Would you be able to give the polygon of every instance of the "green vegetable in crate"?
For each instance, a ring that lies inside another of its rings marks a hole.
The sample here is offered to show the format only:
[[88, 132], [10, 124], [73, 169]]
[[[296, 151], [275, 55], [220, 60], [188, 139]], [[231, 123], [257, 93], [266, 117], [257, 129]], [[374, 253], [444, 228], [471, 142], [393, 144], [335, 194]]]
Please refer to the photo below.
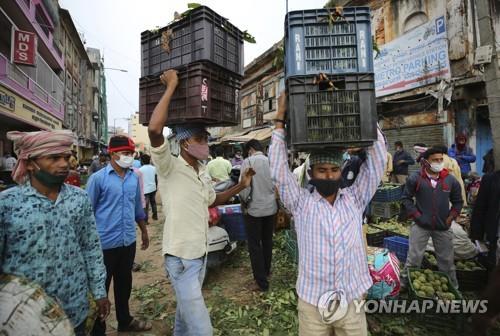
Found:
[[373, 234], [378, 233], [384, 231], [382, 230], [377, 228], [369, 225], [367, 229], [367, 233], [369, 234]]
[[456, 269], [462, 271], [472, 271], [485, 270], [475, 262], [473, 261], [459, 261], [457, 262], [456, 263]]
[[391, 219], [386, 221], [377, 223], [377, 226], [383, 229], [403, 235], [408, 236], [409, 236], [409, 228], [396, 220], [397, 219]]
[[427, 297], [427, 293], [423, 291], [418, 291], [416, 292], [419, 297]]

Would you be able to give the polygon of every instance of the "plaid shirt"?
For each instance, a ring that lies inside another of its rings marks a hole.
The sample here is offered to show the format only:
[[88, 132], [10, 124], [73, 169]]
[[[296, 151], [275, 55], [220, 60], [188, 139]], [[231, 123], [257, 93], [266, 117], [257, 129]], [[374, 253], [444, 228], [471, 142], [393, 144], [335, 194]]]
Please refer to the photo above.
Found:
[[300, 188], [294, 176], [289, 169], [287, 161], [287, 150], [283, 130], [274, 130], [269, 155], [272, 177], [278, 189], [285, 206], [293, 213], [297, 233], [299, 256], [297, 291], [299, 298], [317, 307], [319, 298], [328, 291], [341, 290], [345, 292], [347, 301], [350, 302], [361, 297], [373, 284], [368, 269], [362, 230], [362, 222], [363, 212], [374, 194], [383, 174], [387, 158], [384, 137], [378, 131], [378, 140], [367, 151], [367, 159], [361, 166], [359, 174], [351, 187], [339, 191], [333, 206], [316, 191], [311, 192], [306, 189]]

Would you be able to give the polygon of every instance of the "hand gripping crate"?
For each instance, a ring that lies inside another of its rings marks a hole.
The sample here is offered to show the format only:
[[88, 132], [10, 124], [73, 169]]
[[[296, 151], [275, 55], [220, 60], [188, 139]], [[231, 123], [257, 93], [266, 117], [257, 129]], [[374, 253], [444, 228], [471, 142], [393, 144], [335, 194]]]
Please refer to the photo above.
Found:
[[[208, 62], [197, 62], [178, 71], [179, 83], [170, 102], [167, 125], [174, 125], [189, 122], [201, 122], [215, 126], [226, 126], [237, 125], [240, 120], [240, 99], [241, 77]], [[139, 89], [139, 122], [144, 125], [148, 124], [154, 109], [165, 91], [165, 87], [161, 82], [158, 76], [154, 78], [141, 78]]]
[[201, 6], [192, 10], [183, 18], [167, 26], [155, 31], [145, 31], [141, 33], [141, 76], [155, 76], [168, 69], [187, 65], [193, 62], [202, 61], [210, 61], [226, 69], [239, 75], [243, 75], [244, 70], [243, 47], [243, 33], [226, 19], [206, 6]]
[[370, 11], [369, 7], [346, 7], [341, 10], [341, 15], [337, 14], [335, 9], [328, 8], [295, 11], [289, 12], [285, 19], [285, 78], [304, 75], [312, 75], [320, 73], [341, 74], [374, 72], [371, 30]]
[[377, 138], [376, 124], [377, 120], [375, 96], [374, 75], [370, 74], [353, 74], [342, 76], [330, 76], [329, 79], [335, 88], [322, 90], [321, 86], [315, 83], [314, 76], [293, 77], [287, 80], [287, 87], [289, 95], [288, 109], [289, 113], [289, 128], [291, 147], [298, 151], [310, 151], [329, 147], [366, 146], [372, 145]]

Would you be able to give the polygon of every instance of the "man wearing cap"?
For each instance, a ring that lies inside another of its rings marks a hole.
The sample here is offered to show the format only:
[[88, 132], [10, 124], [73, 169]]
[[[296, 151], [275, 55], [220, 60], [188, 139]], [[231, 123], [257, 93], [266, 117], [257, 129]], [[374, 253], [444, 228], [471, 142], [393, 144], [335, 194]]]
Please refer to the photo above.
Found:
[[[132, 268], [136, 251], [136, 223], [140, 226], [142, 242], [141, 249], [147, 249], [149, 245], [149, 240], [145, 222], [145, 215], [141, 198], [143, 197], [140, 186], [139, 177], [132, 169], [135, 146], [131, 139], [122, 135], [112, 136], [109, 142], [108, 150], [111, 156], [110, 164], [92, 175], [87, 182], [87, 192], [90, 198], [95, 214], [98, 232], [101, 240], [107, 274], [106, 283], [106, 290], [109, 291], [110, 283], [113, 278], [114, 298], [119, 331], [143, 331], [151, 329], [151, 324], [134, 318], [130, 315], [129, 302], [132, 286]], [[106, 328], [104, 321], [96, 321], [92, 335], [104, 335]]]
[[208, 208], [225, 203], [230, 198], [250, 185], [254, 172], [250, 169], [242, 173], [243, 177], [237, 185], [224, 192], [216, 194], [211, 184], [211, 179], [201, 161], [206, 160], [209, 154], [208, 134], [203, 125], [199, 124], [184, 125], [175, 127], [175, 133], [181, 149], [179, 157], [171, 155], [169, 144], [163, 137], [163, 128], [168, 119], [168, 106], [178, 83], [177, 73], [171, 69], [159, 77], [166, 86], [166, 90], [155, 109], [150, 120], [148, 130], [151, 146], [151, 155], [157, 171], [159, 188], [165, 214], [165, 220], [163, 236], [163, 254], [165, 258], [165, 267], [175, 292], [177, 304], [174, 331], [174, 335], [212, 335], [213, 332], [208, 311], [203, 298], [201, 289], [205, 272], [209, 215]]
[[58, 300], [74, 326], [76, 335], [85, 335], [85, 321], [89, 312], [88, 291], [96, 298], [100, 318], [105, 319], [109, 313], [110, 305], [106, 295], [105, 286], [106, 273], [92, 209], [86, 194], [83, 190], [63, 183], [69, 172], [70, 147], [74, 140], [73, 134], [69, 131], [42, 131], [38, 132], [8, 132], [7, 137], [13, 141], [18, 160], [11, 176], [20, 185], [0, 193], [0, 273], [25, 277], [41, 285], [48, 295]]
[[278, 110], [275, 122], [276, 128], [273, 132], [269, 155], [272, 176], [284, 204], [293, 214], [297, 235], [299, 256], [297, 285], [299, 325], [299, 336], [330, 336], [333, 330], [339, 335], [367, 335], [367, 325], [364, 310], [357, 311], [353, 301], [361, 299], [372, 284], [367, 264], [362, 230], [363, 212], [373, 196], [382, 177], [387, 159], [385, 143], [382, 133], [378, 131], [378, 140], [370, 147], [366, 149], [366, 159], [361, 166], [357, 178], [350, 187], [342, 189], [341, 169], [343, 161], [342, 151], [324, 151], [312, 153], [309, 158], [310, 170], [309, 189], [301, 188], [288, 166], [284, 127], [286, 107], [286, 98], [283, 93], [279, 99]]

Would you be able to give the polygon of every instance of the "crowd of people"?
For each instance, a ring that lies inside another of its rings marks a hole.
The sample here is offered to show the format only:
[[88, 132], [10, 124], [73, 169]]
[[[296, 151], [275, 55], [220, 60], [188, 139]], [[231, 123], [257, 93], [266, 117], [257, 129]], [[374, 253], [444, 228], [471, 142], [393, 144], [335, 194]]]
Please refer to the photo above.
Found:
[[[40, 284], [50, 296], [57, 298], [73, 325], [76, 335], [86, 335], [85, 322], [89, 314], [89, 294], [96, 302], [98, 312], [91, 335], [105, 335], [106, 319], [110, 313], [109, 291], [112, 280], [118, 331], [148, 331], [152, 323], [133, 317], [129, 307], [138, 227], [141, 250], [149, 247], [148, 223], [150, 207], [153, 221], [159, 219], [156, 198], [158, 192], [162, 202], [164, 218], [162, 252], [166, 274], [175, 292], [176, 304], [174, 335], [212, 335], [213, 329], [202, 291], [207, 259], [207, 235], [210, 207], [222, 205], [238, 194], [242, 203], [255, 291], [267, 291], [272, 285], [272, 251], [275, 220], [280, 201], [292, 214], [297, 235], [299, 254], [297, 283], [299, 335], [367, 335], [367, 324], [364, 312], [355, 310], [354, 300], [362, 299], [373, 283], [368, 268], [362, 226], [367, 208], [381, 180], [405, 184], [402, 202], [405, 213], [412, 221], [406, 267], [420, 267], [429, 238], [433, 241], [439, 269], [448, 274], [454, 287], [458, 287], [455, 271], [452, 223], [460, 214], [466, 200], [463, 180], [471, 175], [470, 164], [476, 159], [464, 136], [459, 135], [453, 148], [417, 144], [414, 148], [421, 169], [410, 175], [409, 168], [416, 161], [399, 140], [394, 155], [388, 153], [386, 140], [380, 128], [373, 146], [362, 149], [311, 151], [293, 173], [290, 167], [285, 131], [286, 95], [280, 95], [271, 142], [267, 156], [263, 144], [253, 139], [244, 145], [244, 155], [238, 150], [229, 161], [220, 146], [209, 161], [208, 132], [202, 124], [178, 125], [173, 129], [181, 150], [178, 156], [171, 155], [169, 142], [163, 137], [163, 129], [168, 117], [168, 106], [178, 83], [176, 71], [166, 71], [160, 78], [166, 89], [152, 115], [148, 128], [152, 155], [136, 155], [134, 142], [126, 136], [114, 136], [110, 139], [107, 154], [102, 153], [90, 164], [85, 191], [67, 180], [76, 169], [71, 149], [74, 139], [71, 131], [9, 132], [8, 136], [13, 142], [17, 160], [7, 154], [3, 162], [11, 177], [18, 185], [0, 194], [0, 272], [25, 277]], [[497, 217], [499, 205], [500, 172], [490, 172], [483, 178], [472, 216], [472, 240], [489, 242], [489, 268], [498, 280], [498, 248], [500, 232]], [[234, 167], [240, 168], [239, 182], [225, 191], [216, 193], [213, 184], [229, 179]], [[490, 311], [480, 319], [490, 321], [498, 311], [498, 294], [492, 286], [485, 294], [492, 293]], [[337, 315], [323, 299], [325, 294], [346, 309], [346, 314]], [[490, 283], [496, 287], [499, 280]]]

